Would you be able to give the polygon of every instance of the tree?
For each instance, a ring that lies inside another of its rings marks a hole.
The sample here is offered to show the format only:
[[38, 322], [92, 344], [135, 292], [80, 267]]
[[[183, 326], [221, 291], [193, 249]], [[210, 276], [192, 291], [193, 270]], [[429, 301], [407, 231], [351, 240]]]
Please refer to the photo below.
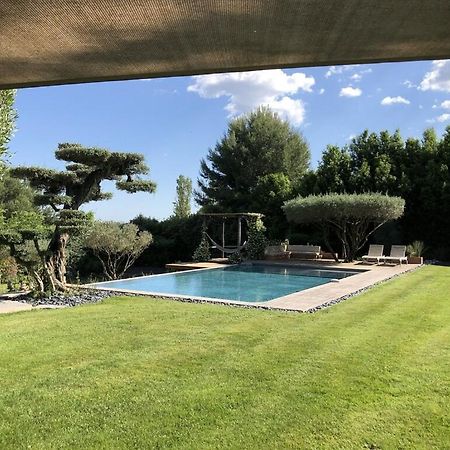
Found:
[[191, 200], [193, 191], [192, 184], [192, 180], [188, 177], [181, 175], [177, 179], [177, 185], [176, 189], [177, 197], [174, 203], [174, 216], [178, 218], [183, 218], [188, 217], [191, 213]]
[[99, 222], [94, 224], [86, 238], [84, 244], [87, 248], [91, 249], [94, 254], [101, 262], [105, 276], [110, 280], [114, 280], [120, 278], [135, 262], [142, 253], [152, 242], [152, 235], [148, 232], [144, 231], [140, 231], [136, 225], [130, 223], [126, 224], [122, 224], [115, 222]]
[[[255, 210], [255, 204], [265, 204], [267, 188], [270, 183], [274, 189], [274, 197], [278, 196], [278, 187], [285, 194], [287, 181], [290, 189], [297, 185], [308, 168], [310, 159], [308, 144], [300, 134], [291, 128], [288, 122], [281, 120], [278, 115], [267, 108], [261, 108], [249, 114], [235, 119], [229, 123], [227, 132], [214, 148], [209, 150], [207, 157], [201, 161], [200, 177], [198, 181], [199, 189], [195, 194], [196, 200], [205, 210], [213, 210], [242, 212]], [[271, 226], [272, 218], [277, 215], [283, 216], [281, 208], [266, 212], [266, 224]], [[276, 179], [266, 177], [276, 174]], [[282, 181], [281, 176], [286, 177]]]
[[[8, 149], [8, 144], [14, 132], [15, 128], [15, 124], [17, 117], [17, 113], [14, 108], [14, 104], [16, 92], [15, 90], [0, 90], [0, 160], [4, 156]], [[0, 169], [2, 168], [0, 165]]]
[[346, 262], [352, 262], [356, 257], [357, 253], [366, 243], [370, 235], [387, 221], [399, 218], [403, 213], [405, 204], [404, 200], [398, 197], [390, 197], [386, 195], [373, 193], [365, 194], [330, 194], [295, 198], [285, 203], [284, 210], [289, 221], [296, 223], [317, 223], [324, 227], [324, 231], [331, 229], [336, 233], [343, 247], [343, 256]]
[[148, 168], [145, 164], [143, 155], [135, 153], [127, 153], [111, 152], [105, 149], [97, 148], [85, 148], [78, 144], [65, 143], [59, 145], [55, 153], [56, 159], [67, 162], [65, 171], [34, 167], [18, 167], [11, 170], [11, 174], [15, 177], [26, 180], [37, 192], [34, 197], [36, 205], [50, 206], [55, 214], [55, 222], [51, 239], [45, 252], [44, 265], [46, 273], [45, 284], [47, 290], [66, 290], [66, 248], [70, 235], [82, 232], [83, 228], [89, 220], [84, 212], [79, 210], [81, 206], [89, 202], [103, 200], [111, 198], [112, 194], [102, 192], [101, 187], [102, 180], [114, 180], [117, 188], [130, 193], [143, 192], [153, 193], [156, 187], [155, 183], [149, 180], [140, 179], [139, 175], [148, 173]]
[[27, 183], [12, 177], [11, 176], [8, 169], [3, 173], [3, 177], [0, 181], [0, 207], [4, 212], [5, 216], [9, 218], [14, 212], [29, 211], [37, 211], [37, 207], [33, 204], [34, 192]]
[[40, 292], [44, 292], [46, 287], [45, 285], [43, 269], [45, 262], [46, 252], [41, 250], [41, 243], [49, 237], [51, 230], [42, 213], [35, 211], [15, 211], [7, 218], [1, 209], [0, 212], [0, 243], [7, 246], [10, 250], [10, 254], [16, 261], [21, 266], [25, 269], [29, 276], [33, 278], [37, 287]]

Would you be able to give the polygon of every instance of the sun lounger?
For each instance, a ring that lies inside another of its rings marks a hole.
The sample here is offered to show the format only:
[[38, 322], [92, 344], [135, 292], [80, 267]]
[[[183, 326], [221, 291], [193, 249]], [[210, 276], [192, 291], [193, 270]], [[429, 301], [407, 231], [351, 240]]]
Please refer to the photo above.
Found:
[[280, 259], [289, 259], [291, 252], [289, 251], [284, 250], [280, 245], [276, 245], [274, 246], [270, 246], [266, 247], [265, 252], [265, 259], [273, 260]]
[[313, 245], [288, 245], [288, 249], [291, 253], [291, 258], [304, 259], [318, 259], [322, 257], [321, 252], [321, 247]]
[[399, 263], [400, 265], [403, 263], [408, 263], [407, 258], [405, 255], [406, 253], [406, 246], [402, 245], [392, 245], [390, 253], [390, 255], [383, 258], [384, 263]]
[[380, 263], [380, 261], [384, 259], [383, 251], [385, 246], [376, 244], [371, 244], [369, 248], [368, 254], [362, 257], [362, 258], [364, 262], [373, 263]]

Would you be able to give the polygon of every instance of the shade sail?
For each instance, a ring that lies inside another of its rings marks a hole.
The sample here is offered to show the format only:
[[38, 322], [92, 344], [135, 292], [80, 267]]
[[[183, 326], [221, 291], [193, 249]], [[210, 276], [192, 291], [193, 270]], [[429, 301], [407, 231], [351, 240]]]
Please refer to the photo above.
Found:
[[450, 57], [450, 1], [446, 0], [80, 0], [1, 0], [0, 8], [0, 88], [181, 75], [269, 68], [446, 58]]

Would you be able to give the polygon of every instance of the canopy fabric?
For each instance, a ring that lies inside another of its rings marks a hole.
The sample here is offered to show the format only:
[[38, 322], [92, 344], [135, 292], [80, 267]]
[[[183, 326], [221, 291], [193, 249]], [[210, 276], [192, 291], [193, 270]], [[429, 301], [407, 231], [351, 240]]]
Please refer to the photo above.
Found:
[[0, 88], [34, 86], [106, 80], [113, 80], [249, 70], [279, 67], [294, 67], [426, 59], [450, 58], [450, 1], [441, 0], [188, 0], [1, 0], [0, 5]]

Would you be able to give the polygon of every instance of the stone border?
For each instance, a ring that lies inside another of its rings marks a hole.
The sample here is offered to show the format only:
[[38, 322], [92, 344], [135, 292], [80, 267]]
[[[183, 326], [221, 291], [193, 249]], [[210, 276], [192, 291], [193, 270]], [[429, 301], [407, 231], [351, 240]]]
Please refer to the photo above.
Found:
[[327, 308], [368, 291], [375, 287], [385, 283], [403, 275], [410, 274], [425, 266], [422, 264], [416, 267], [405, 272], [394, 274], [391, 276], [375, 283], [369, 286], [364, 287], [349, 294], [340, 297], [304, 311], [306, 313], [313, 313]]

